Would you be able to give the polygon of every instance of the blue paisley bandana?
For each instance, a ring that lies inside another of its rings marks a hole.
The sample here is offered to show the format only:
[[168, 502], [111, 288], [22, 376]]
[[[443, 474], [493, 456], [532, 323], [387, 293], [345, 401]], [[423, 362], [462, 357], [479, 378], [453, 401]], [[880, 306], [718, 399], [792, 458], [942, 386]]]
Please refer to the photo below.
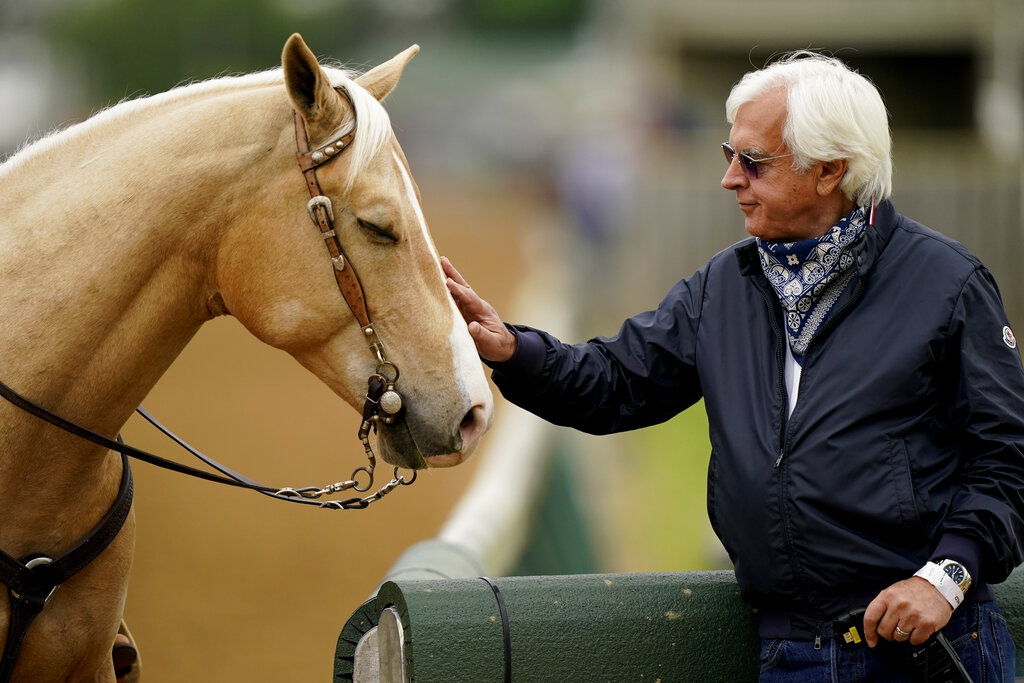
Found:
[[828, 317], [834, 305], [852, 278], [854, 261], [849, 249], [865, 231], [868, 206], [863, 206], [856, 209], [821, 237], [790, 243], [774, 243], [757, 240], [761, 263], [765, 275], [780, 299], [786, 318], [786, 330], [794, 358], [801, 364], [809, 343]]

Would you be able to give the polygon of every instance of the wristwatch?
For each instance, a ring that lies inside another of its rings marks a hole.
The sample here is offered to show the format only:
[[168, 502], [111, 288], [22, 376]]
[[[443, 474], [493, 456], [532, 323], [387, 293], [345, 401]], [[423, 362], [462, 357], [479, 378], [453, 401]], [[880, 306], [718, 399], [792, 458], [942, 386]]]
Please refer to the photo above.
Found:
[[927, 580], [941, 593], [954, 609], [961, 604], [967, 591], [971, 584], [972, 579], [965, 566], [956, 560], [946, 559], [937, 562], [928, 562], [914, 574]]

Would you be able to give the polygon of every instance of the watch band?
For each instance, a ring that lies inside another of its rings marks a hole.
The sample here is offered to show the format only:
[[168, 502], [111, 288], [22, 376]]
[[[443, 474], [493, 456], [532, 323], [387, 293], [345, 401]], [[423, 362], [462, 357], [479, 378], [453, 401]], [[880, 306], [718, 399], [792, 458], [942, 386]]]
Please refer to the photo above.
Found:
[[923, 578], [933, 585], [944, 597], [954, 610], [963, 602], [964, 597], [964, 593], [956, 582], [941, 568], [939, 564], [932, 562], [928, 562], [913, 575]]

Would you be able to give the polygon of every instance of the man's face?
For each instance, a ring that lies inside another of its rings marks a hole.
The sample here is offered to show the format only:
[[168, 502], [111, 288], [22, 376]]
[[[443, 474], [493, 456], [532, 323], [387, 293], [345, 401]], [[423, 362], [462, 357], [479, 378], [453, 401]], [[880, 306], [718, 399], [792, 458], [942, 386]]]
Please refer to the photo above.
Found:
[[752, 235], [771, 242], [791, 242], [821, 236], [838, 221], [834, 199], [823, 195], [825, 188], [821, 183], [822, 165], [818, 163], [805, 172], [793, 171], [791, 156], [758, 163], [758, 178], [748, 177], [741, 166], [739, 154], [744, 153], [755, 159], [790, 154], [791, 150], [783, 143], [782, 130], [786, 115], [786, 91], [780, 88], [768, 92], [760, 98], [739, 107], [730, 135], [730, 143], [736, 153], [721, 182], [722, 188], [735, 191], [738, 204], [745, 217], [745, 229]]

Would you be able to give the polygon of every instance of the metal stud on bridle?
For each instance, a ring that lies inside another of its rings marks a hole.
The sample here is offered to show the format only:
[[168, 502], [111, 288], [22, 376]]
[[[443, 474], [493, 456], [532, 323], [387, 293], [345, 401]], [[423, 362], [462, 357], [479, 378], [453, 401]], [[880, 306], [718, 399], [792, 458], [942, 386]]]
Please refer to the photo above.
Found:
[[395, 389], [395, 383], [398, 379], [399, 373], [397, 366], [389, 361], [384, 361], [378, 365], [374, 376], [384, 382], [385, 387], [378, 401], [381, 413], [380, 420], [386, 424], [393, 424], [395, 416], [401, 411], [403, 405], [401, 396]]

